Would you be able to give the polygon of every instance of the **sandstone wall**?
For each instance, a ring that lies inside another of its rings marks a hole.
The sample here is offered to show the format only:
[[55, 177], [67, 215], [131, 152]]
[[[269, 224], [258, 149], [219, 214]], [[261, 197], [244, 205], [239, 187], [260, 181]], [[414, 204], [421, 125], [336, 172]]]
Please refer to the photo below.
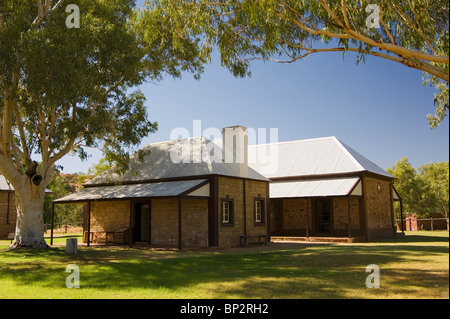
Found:
[[[348, 199], [345, 197], [335, 197], [333, 199], [334, 229], [343, 229], [348, 230]], [[351, 229], [360, 229], [360, 212], [359, 197], [350, 197], [350, 211]]]
[[313, 220], [312, 215], [312, 206], [311, 204], [312, 200], [308, 198], [308, 205], [307, 204], [305, 199], [301, 198], [297, 198], [295, 199], [284, 199], [282, 204], [283, 210], [283, 228], [289, 230], [293, 230], [297, 229], [304, 230], [306, 229], [306, 206], [308, 206], [308, 222], [308, 228], [311, 229]]
[[190, 247], [208, 247], [208, 200], [202, 199], [191, 199], [187, 198], [182, 200], [182, 242], [183, 246]]
[[8, 192], [4, 191], [0, 191], [0, 239], [6, 239], [9, 233], [14, 233], [15, 231], [16, 221], [17, 215], [15, 201], [15, 196], [13, 192], [9, 192], [9, 214], [7, 217], [8, 209]]
[[371, 177], [364, 177], [364, 183], [363, 187], [366, 213], [367, 231], [368, 240], [374, 240], [380, 237], [389, 237], [394, 235], [394, 231], [391, 200], [391, 187], [389, 181], [378, 179]]
[[[249, 180], [245, 180], [245, 209], [246, 221], [244, 221], [244, 179], [224, 177], [218, 177], [218, 215], [219, 231], [218, 235], [219, 247], [239, 246], [239, 236], [245, 234], [244, 222], [245, 223], [247, 235], [267, 235], [267, 220], [268, 204], [266, 190], [267, 182]], [[232, 200], [234, 208], [234, 216], [232, 225], [227, 225], [222, 223], [222, 199], [228, 199]], [[261, 198], [265, 204], [263, 209], [264, 219], [262, 223], [255, 223], [255, 198]]]
[[[178, 246], [178, 199], [171, 198], [169, 199], [155, 199], [151, 200], [151, 241], [152, 245], [170, 246]], [[182, 199], [182, 240], [183, 246], [199, 246], [206, 247], [208, 244], [208, 200], [202, 199]], [[115, 201], [95, 202], [91, 203], [91, 231], [114, 231], [121, 228], [129, 228], [130, 220], [130, 201]], [[104, 238], [103, 233], [98, 238]]]

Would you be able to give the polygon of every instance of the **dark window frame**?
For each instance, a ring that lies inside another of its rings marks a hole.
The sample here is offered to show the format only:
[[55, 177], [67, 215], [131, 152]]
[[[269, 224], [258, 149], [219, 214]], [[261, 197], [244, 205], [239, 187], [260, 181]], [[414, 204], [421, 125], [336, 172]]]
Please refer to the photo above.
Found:
[[[254, 218], [254, 225], [257, 226], [264, 226], [266, 223], [266, 198], [262, 197], [255, 197], [254, 200], [253, 214]], [[260, 202], [261, 204], [260, 211], [261, 209], [261, 220], [259, 221], [257, 221], [257, 202]]]
[[[234, 199], [231, 198], [230, 199], [228, 195], [226, 198], [222, 198], [220, 202], [221, 203], [220, 212], [221, 212], [220, 217], [220, 222], [221, 226], [228, 227], [234, 226]], [[224, 222], [224, 203], [228, 203], [228, 222]]]

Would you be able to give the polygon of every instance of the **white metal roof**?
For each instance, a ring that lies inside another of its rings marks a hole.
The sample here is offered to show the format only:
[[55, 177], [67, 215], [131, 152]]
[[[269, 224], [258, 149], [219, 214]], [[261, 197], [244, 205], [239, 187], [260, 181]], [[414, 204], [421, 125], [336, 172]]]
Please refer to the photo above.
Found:
[[349, 195], [358, 196], [362, 195], [360, 183], [360, 179], [356, 177], [357, 178], [346, 178], [324, 179], [305, 180], [303, 181], [270, 183], [270, 198], [297, 198], [314, 197], [337, 196], [345, 196]]
[[[360, 172], [370, 172], [391, 178], [395, 178], [378, 166], [333, 136], [331, 137], [277, 143], [260, 145], [253, 145], [249, 146], [249, 166], [269, 178], [299, 176], [306, 176]], [[268, 161], [257, 160], [266, 156], [270, 158], [270, 165], [266, 165]]]
[[6, 191], [13, 190], [12, 184], [11, 186], [10, 186], [7, 181], [6, 178], [2, 175], [0, 175], [0, 191]]
[[[96, 177], [87, 183], [89, 185], [128, 181], [139, 181], [168, 178], [187, 177], [209, 175], [213, 174], [237, 177], [246, 177], [253, 179], [268, 181], [267, 177], [248, 167], [248, 176], [242, 176], [240, 172], [240, 163], [222, 163], [222, 149], [211, 141], [203, 137], [193, 138], [156, 143], [145, 146], [142, 150], [150, 152], [141, 163], [136, 155], [131, 156], [128, 171], [121, 175], [117, 174], [111, 169]], [[180, 157], [177, 158], [177, 148], [183, 158], [183, 160], [177, 163], [176, 160], [180, 160]], [[181, 150], [180, 145], [185, 148]]]
[[[196, 187], [207, 181], [204, 179], [200, 179], [198, 180], [175, 181], [151, 183], [125, 185], [109, 186], [89, 187], [81, 189], [81, 190], [54, 201], [55, 203], [72, 202], [81, 202], [97, 200], [119, 199], [140, 198], [163, 197], [175, 197], [185, 193], [192, 189], [195, 192]], [[193, 196], [198, 196], [194, 192]]]

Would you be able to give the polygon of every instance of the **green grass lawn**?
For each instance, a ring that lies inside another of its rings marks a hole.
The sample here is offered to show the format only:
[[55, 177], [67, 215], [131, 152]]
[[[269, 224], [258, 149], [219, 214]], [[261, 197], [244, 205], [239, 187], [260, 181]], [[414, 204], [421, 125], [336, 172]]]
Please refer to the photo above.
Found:
[[[65, 242], [65, 238], [56, 239], [54, 248], [42, 251], [28, 250], [6, 251], [9, 241], [0, 241], [0, 298], [298, 298], [449, 298], [449, 233], [444, 231], [430, 232], [408, 232], [406, 236], [376, 243], [340, 244], [272, 244], [266, 247], [197, 251], [168, 251], [106, 247], [80, 247], [77, 256], [66, 255], [63, 246], [56, 246]], [[66, 266], [70, 264], [76, 264], [80, 270], [80, 289], [66, 288]], [[380, 270], [380, 288], [367, 289], [365, 282], [368, 275], [365, 271], [368, 264], [377, 264]]]

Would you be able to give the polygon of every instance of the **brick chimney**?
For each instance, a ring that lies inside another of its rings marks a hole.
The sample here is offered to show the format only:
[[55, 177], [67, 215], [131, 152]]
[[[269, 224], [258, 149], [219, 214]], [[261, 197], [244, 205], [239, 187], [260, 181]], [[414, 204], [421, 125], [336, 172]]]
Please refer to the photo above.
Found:
[[239, 125], [234, 126], [223, 128], [222, 132], [223, 138], [223, 147], [222, 145], [223, 152], [222, 161], [225, 163], [234, 163], [239, 164], [239, 173], [241, 177], [248, 177], [248, 132], [247, 128]]

